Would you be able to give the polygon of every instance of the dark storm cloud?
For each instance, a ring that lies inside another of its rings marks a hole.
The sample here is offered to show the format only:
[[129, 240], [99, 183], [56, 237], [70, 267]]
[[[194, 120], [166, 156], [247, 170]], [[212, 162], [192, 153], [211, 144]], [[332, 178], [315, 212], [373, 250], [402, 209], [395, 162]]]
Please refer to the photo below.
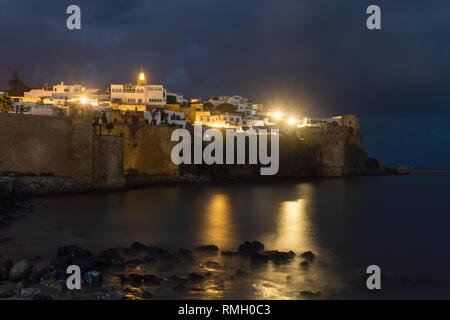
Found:
[[[0, 51], [0, 87], [7, 88], [7, 81], [16, 66], [28, 84], [38, 86], [45, 82], [80, 82], [103, 89], [112, 82], [133, 81], [140, 64], [144, 66], [152, 82], [163, 83], [170, 91], [182, 91], [188, 96], [203, 96], [241, 94], [270, 105], [280, 105], [303, 114], [322, 116], [339, 113], [357, 113], [366, 125], [367, 142], [376, 150], [376, 140], [391, 129], [396, 117], [404, 127], [411, 123], [418, 124], [421, 117], [434, 117], [424, 122], [430, 128], [438, 127], [441, 146], [448, 141], [448, 129], [434, 120], [440, 117], [449, 117], [450, 54], [450, 3], [446, 1], [336, 1], [332, 0], [238, 1], [174, 1], [9, 1], [1, 0], [0, 31], [3, 46]], [[377, 3], [382, 8], [382, 31], [370, 31], [365, 28], [366, 6]], [[82, 11], [82, 31], [68, 31], [65, 26], [66, 9], [69, 4], [79, 4]], [[420, 133], [415, 132], [416, 143], [425, 143]], [[443, 163], [450, 157], [440, 157]]]

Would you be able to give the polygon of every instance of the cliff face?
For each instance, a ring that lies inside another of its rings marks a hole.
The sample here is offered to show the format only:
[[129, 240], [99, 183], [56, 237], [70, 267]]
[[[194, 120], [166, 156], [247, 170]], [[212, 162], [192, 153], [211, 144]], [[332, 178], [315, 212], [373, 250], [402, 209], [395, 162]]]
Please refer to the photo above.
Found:
[[309, 177], [338, 177], [349, 175], [378, 173], [379, 168], [378, 161], [369, 158], [361, 145], [361, 135], [356, 121], [356, 126], [347, 126], [309, 127], [285, 131], [281, 132], [279, 140], [279, 172], [274, 176], [260, 176], [260, 165], [182, 165], [180, 169], [180, 175], [191, 174], [205, 176], [213, 180], [246, 179], [244, 178], [259, 179]]
[[357, 169], [364, 169], [366, 165], [365, 163], [366, 159], [362, 159], [360, 164], [355, 160], [355, 156], [360, 156], [359, 153], [363, 153], [366, 156], [361, 144], [361, 134], [359, 130], [352, 127], [338, 126], [340, 127], [304, 128], [299, 130], [300, 139], [307, 144], [317, 145], [320, 150], [317, 160], [323, 162], [318, 171], [318, 176], [331, 177], [337, 177], [350, 174]]

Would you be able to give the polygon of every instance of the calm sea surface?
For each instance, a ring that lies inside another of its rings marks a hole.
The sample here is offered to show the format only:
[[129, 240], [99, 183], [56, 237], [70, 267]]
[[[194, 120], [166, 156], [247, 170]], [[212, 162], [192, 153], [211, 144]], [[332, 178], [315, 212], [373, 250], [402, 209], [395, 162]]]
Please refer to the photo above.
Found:
[[[420, 172], [407, 176], [357, 177], [353, 178], [308, 180], [294, 183], [260, 184], [239, 183], [211, 185], [195, 185], [154, 188], [129, 192], [35, 199], [36, 208], [31, 214], [1, 232], [1, 237], [12, 237], [11, 241], [0, 244], [0, 254], [14, 257], [53, 256], [58, 246], [75, 243], [95, 251], [115, 247], [128, 246], [134, 241], [175, 249], [183, 247], [192, 249], [199, 245], [214, 244], [223, 250], [236, 250], [238, 245], [246, 240], [260, 240], [268, 250], [292, 250], [299, 254], [310, 249], [318, 256], [307, 271], [299, 268], [300, 257], [289, 265], [276, 266], [271, 263], [256, 267], [249, 265], [242, 266], [250, 275], [241, 279], [214, 289], [213, 284], [205, 284], [205, 290], [194, 293], [187, 297], [214, 298], [242, 298], [299, 299], [299, 290], [320, 291], [323, 298], [450, 298], [450, 172]], [[365, 289], [365, 269], [372, 264], [380, 265], [383, 275], [382, 290], [373, 293]], [[233, 261], [234, 257], [224, 257], [219, 254], [211, 259], [221, 265], [233, 265], [237, 268], [244, 261]]]

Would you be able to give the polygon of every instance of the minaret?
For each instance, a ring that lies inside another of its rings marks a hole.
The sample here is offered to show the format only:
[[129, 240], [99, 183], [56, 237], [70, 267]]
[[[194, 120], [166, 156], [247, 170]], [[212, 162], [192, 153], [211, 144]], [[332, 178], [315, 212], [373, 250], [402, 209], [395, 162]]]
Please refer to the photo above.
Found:
[[140, 72], [138, 76], [137, 83], [137, 85], [146, 85], [147, 83], [146, 77], [143, 71], [142, 65], [140, 68]]

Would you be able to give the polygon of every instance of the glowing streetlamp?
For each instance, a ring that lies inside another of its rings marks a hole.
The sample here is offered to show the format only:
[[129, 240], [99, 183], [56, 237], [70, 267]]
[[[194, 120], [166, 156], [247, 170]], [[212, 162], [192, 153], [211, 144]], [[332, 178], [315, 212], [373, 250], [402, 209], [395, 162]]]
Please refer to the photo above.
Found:
[[87, 98], [85, 97], [81, 97], [80, 102], [81, 100], [81, 104], [87, 104]]
[[293, 125], [298, 121], [294, 118], [290, 118], [289, 117], [288, 122], [289, 125]]
[[281, 119], [282, 115], [280, 112], [275, 112], [273, 115], [274, 118], [278, 120]]

